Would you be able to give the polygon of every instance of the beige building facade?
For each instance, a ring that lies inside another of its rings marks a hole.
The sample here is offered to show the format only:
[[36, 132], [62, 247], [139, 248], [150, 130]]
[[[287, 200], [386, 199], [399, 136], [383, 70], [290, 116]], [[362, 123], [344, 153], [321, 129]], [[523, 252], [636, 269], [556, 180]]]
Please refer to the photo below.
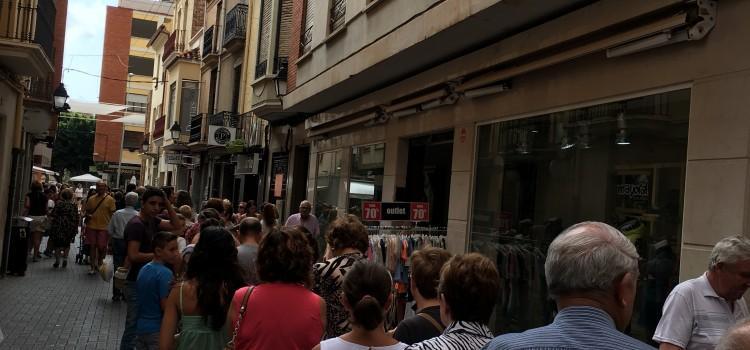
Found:
[[[284, 197], [288, 211], [294, 212], [295, 185], [304, 182], [305, 197], [313, 201], [315, 214], [327, 221], [333, 214], [352, 213], [362, 217], [361, 201], [430, 203], [430, 226], [446, 228], [445, 244], [453, 254], [477, 250], [508, 267], [507, 260], [524, 256], [534, 267], [555, 235], [569, 225], [586, 220], [605, 221], [620, 228], [636, 245], [643, 258], [642, 303], [636, 312], [632, 335], [647, 340], [659, 318], [651, 311], [659, 309], [672, 285], [705, 272], [710, 250], [720, 238], [748, 232], [750, 129], [746, 92], [750, 77], [749, 51], [743, 43], [750, 29], [742, 20], [750, 5], [745, 1], [689, 2], [667, 0], [622, 2], [605, 0], [596, 2], [549, 2], [547, 9], [530, 9], [494, 1], [346, 1], [344, 28], [329, 29], [331, 9], [313, 9], [314, 19], [308, 24], [304, 15], [296, 15], [293, 25], [312, 27], [310, 39], [301, 34], [290, 56], [289, 92], [283, 97], [283, 112], [266, 117], [273, 123], [270, 152], [289, 155]], [[528, 279], [523, 305], [497, 305], [520, 319], [517, 324], [506, 323], [501, 316], [491, 321], [495, 332], [507, 332], [544, 324], [548, 319], [526, 319], [524, 315], [547, 314], [531, 308], [544, 304], [543, 288], [528, 288], [540, 279]], [[289, 121], [299, 114], [308, 116], [302, 126]], [[493, 36], [476, 42], [466, 33]], [[508, 254], [509, 245], [529, 256]]]

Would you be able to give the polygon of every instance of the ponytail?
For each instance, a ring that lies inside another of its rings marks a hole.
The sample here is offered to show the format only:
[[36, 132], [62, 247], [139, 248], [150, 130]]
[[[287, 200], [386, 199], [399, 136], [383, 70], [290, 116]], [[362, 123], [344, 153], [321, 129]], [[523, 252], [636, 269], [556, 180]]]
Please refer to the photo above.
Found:
[[379, 301], [376, 298], [369, 295], [366, 295], [353, 306], [352, 315], [355, 322], [357, 324], [369, 331], [374, 329], [383, 321], [384, 317], [383, 312], [384, 312], [383, 307]]

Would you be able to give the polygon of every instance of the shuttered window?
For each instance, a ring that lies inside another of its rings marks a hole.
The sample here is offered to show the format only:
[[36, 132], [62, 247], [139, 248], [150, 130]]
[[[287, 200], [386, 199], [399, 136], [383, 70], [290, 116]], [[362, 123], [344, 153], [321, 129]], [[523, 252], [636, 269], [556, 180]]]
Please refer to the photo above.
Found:
[[262, 4], [261, 11], [259, 36], [258, 43], [257, 63], [256, 66], [255, 77], [258, 78], [265, 76], [267, 72], [271, 41], [271, 30], [273, 23], [273, 15], [272, 11], [273, 7], [273, 0], [262, 0], [261, 3]]
[[330, 15], [330, 26], [329, 30], [331, 33], [344, 26], [345, 21], [346, 5], [346, 0], [331, 0]]
[[316, 2], [321, 0], [305, 0], [305, 4], [303, 18], [303, 25], [301, 33], [300, 48], [300, 56], [310, 51], [312, 47], [312, 43], [313, 17]]

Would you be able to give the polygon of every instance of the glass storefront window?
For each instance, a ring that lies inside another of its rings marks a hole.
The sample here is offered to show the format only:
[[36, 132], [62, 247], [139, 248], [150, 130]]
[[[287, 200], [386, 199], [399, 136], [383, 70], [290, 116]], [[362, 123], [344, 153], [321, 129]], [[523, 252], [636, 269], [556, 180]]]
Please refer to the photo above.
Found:
[[641, 258], [638, 296], [628, 333], [639, 339], [649, 341], [658, 322], [663, 304], [669, 292], [677, 283], [681, 240], [682, 208], [687, 147], [690, 90], [680, 90], [590, 107], [479, 126], [477, 138], [477, 156], [471, 234], [471, 250], [484, 254], [497, 263], [502, 278], [501, 293], [490, 326], [496, 334], [521, 331], [547, 324], [552, 321], [555, 306], [548, 298], [544, 276], [544, 260], [548, 244], [566, 227], [582, 221], [602, 221], [619, 228], [636, 246]]
[[385, 143], [376, 144], [353, 147], [351, 157], [351, 166], [349, 182], [348, 205], [348, 213], [355, 215], [361, 218], [362, 201], [380, 201], [382, 197], [382, 190], [384, 169], [385, 153]]
[[326, 152], [318, 154], [317, 161], [317, 167], [315, 197], [315, 214], [320, 223], [320, 232], [325, 232], [329, 222], [336, 218], [339, 210], [345, 205], [341, 196], [342, 178], [343, 154], [343, 150], [335, 150], [337, 151]]

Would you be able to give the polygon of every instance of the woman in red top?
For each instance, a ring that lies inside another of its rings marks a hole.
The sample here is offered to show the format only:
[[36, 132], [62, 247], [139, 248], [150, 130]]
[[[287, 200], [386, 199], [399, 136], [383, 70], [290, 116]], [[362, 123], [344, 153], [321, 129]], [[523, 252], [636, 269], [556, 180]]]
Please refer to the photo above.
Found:
[[235, 340], [235, 349], [249, 350], [254, 349], [268, 349], [309, 350], [320, 342], [325, 326], [325, 301], [307, 288], [311, 285], [312, 251], [305, 236], [298, 230], [290, 228], [272, 229], [272, 231], [260, 242], [256, 266], [261, 283], [253, 287], [240, 288], [235, 294], [227, 318], [230, 334], [237, 325], [238, 314], [246, 294], [249, 293], [245, 312], [240, 323]]

